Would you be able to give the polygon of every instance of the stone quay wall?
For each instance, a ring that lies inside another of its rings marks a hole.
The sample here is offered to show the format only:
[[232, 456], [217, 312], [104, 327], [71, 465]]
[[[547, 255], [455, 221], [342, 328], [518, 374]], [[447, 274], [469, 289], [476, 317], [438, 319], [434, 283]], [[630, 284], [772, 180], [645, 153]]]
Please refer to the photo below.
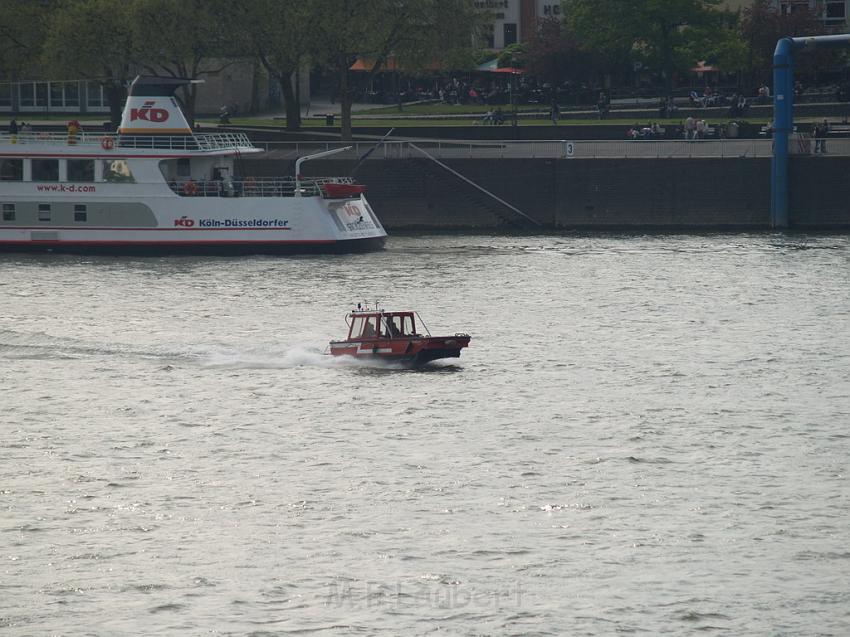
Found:
[[[445, 164], [541, 223], [544, 227], [566, 229], [671, 231], [762, 230], [770, 227], [770, 158], [701, 159], [461, 159], [443, 160]], [[357, 168], [356, 179], [367, 186], [369, 202], [388, 229], [491, 229], [529, 226], [523, 217], [427, 158], [366, 161]], [[790, 170], [791, 226], [797, 230], [850, 230], [850, 157], [815, 156], [792, 158]], [[257, 159], [244, 161], [245, 174], [270, 176], [292, 174], [293, 162]], [[349, 175], [354, 165], [351, 161], [327, 159], [304, 164], [304, 175]]]

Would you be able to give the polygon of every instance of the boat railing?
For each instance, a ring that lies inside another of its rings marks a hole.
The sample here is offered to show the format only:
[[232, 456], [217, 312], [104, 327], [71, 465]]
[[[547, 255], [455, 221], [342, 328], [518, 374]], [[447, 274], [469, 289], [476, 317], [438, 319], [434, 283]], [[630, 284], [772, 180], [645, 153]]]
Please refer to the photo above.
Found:
[[297, 184], [294, 177], [245, 177], [245, 178], [222, 180], [197, 180], [193, 179], [171, 180], [167, 182], [171, 190], [180, 196], [191, 197], [295, 197], [299, 189], [301, 197], [323, 196], [324, 192], [322, 188], [323, 184], [353, 184], [355, 180], [345, 177], [326, 177], [302, 178]]
[[186, 136], [158, 135], [126, 135], [110, 133], [76, 132], [78, 133], [33, 131], [14, 134], [0, 134], [0, 143], [7, 143], [23, 145], [83, 146], [87, 147], [98, 146], [105, 150], [126, 149], [146, 149], [192, 151], [212, 151], [250, 149], [254, 147], [247, 135], [243, 133], [202, 133]]

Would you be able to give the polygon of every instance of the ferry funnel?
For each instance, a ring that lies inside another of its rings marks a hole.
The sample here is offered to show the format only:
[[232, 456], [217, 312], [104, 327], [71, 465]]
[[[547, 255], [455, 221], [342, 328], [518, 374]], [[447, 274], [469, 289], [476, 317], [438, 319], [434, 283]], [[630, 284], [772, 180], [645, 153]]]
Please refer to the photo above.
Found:
[[193, 81], [185, 78], [170, 78], [137, 76], [130, 85], [119, 131], [120, 134], [134, 135], [163, 134], [191, 135], [192, 131], [179, 106], [174, 94], [177, 88]]

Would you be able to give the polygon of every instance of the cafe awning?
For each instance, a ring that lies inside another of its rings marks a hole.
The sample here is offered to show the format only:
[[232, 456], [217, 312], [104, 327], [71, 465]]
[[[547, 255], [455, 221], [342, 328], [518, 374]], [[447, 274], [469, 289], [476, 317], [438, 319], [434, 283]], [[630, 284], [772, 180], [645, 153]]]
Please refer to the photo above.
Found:
[[498, 67], [498, 62], [497, 58], [480, 65], [476, 69], [481, 72], [499, 73], [520, 74], [524, 73], [523, 69], [511, 67]]

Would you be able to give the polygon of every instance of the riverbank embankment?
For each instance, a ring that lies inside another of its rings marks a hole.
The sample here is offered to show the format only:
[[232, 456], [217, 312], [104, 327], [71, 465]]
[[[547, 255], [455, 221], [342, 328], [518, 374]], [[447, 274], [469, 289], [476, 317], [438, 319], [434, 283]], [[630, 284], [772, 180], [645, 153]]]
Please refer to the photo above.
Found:
[[[672, 231], [705, 230], [753, 230], [770, 228], [770, 158], [680, 158], [604, 159], [558, 158], [446, 159], [443, 163], [487, 191], [509, 203], [545, 227], [569, 229]], [[388, 229], [491, 229], [530, 225], [520, 214], [425, 157], [387, 160], [366, 160], [356, 170], [356, 179], [368, 187], [368, 199]], [[850, 157], [805, 156], [792, 158], [790, 169], [791, 228], [810, 230], [850, 230]], [[283, 160], [245, 159], [246, 174], [276, 175], [292, 173], [292, 162]], [[356, 162], [330, 159], [305, 163], [304, 175], [350, 174]]]

